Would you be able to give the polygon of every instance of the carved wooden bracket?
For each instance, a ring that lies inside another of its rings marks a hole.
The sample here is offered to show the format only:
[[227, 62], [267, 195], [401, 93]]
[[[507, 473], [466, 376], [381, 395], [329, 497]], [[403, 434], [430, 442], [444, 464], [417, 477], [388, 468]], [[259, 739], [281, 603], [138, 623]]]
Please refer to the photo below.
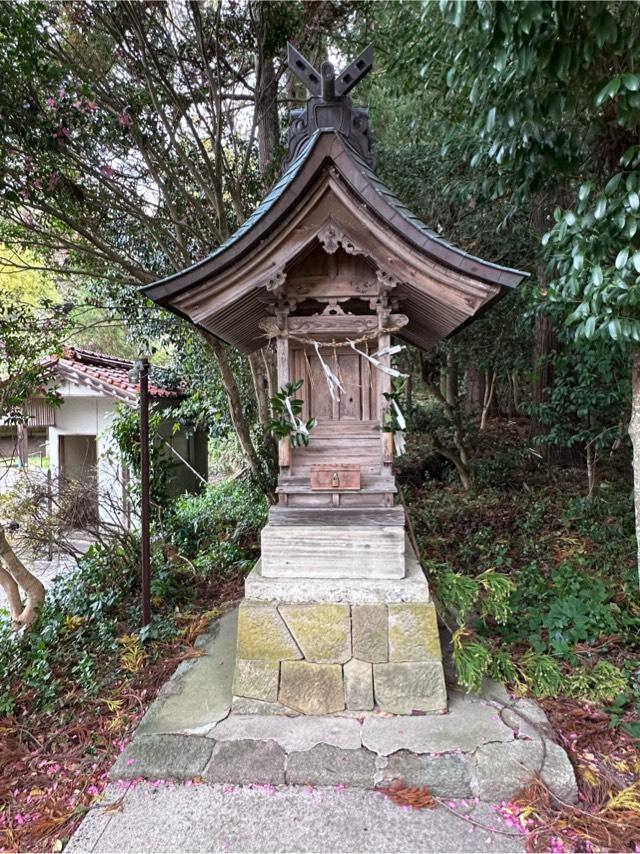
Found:
[[385, 294], [394, 289], [401, 282], [385, 270], [379, 269], [376, 272], [376, 277], [380, 287], [380, 293]]
[[287, 275], [283, 268], [275, 270], [260, 284], [270, 293], [280, 295], [282, 292], [286, 283]]

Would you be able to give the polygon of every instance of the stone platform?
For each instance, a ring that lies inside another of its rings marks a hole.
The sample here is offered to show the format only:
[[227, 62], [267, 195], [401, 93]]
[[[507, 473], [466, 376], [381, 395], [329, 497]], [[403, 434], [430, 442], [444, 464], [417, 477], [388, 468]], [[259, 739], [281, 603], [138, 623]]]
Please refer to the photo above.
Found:
[[200, 778], [212, 783], [335, 786], [370, 788], [401, 780], [409, 785], [425, 786], [442, 799], [476, 797], [481, 801], [495, 802], [513, 797], [536, 773], [562, 801], [575, 801], [577, 791], [572, 767], [563, 749], [555, 742], [543, 711], [532, 700], [512, 700], [498, 683], [488, 682], [480, 696], [461, 693], [451, 684], [448, 715], [391, 715], [375, 712], [345, 712], [327, 716], [261, 714], [259, 702], [253, 715], [231, 712], [231, 688], [234, 666], [236, 609], [214, 622], [211, 633], [199, 641], [205, 655], [182, 665], [147, 712], [131, 742], [110, 771], [112, 779], [146, 778], [184, 780]]
[[[233, 712], [258, 711], [285, 714], [327, 715], [345, 711], [362, 712], [377, 710], [394, 714], [446, 712], [447, 700], [436, 614], [425, 578], [410, 547], [403, 549], [403, 578], [379, 578], [366, 573], [354, 578], [268, 578], [262, 572], [265, 556], [245, 582], [246, 597], [239, 607], [237, 658], [233, 690]], [[291, 532], [293, 528], [277, 527], [273, 530]], [[403, 528], [394, 528], [404, 541]], [[385, 528], [362, 529], [384, 533]], [[353, 575], [360, 570], [354, 561]]]

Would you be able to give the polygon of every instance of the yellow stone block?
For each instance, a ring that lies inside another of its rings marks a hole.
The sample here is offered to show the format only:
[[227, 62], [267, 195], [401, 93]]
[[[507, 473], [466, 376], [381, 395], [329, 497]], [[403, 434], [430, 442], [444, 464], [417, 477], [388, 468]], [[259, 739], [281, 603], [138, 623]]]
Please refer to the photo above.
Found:
[[302, 655], [278, 611], [274, 605], [244, 601], [240, 606], [238, 620], [237, 653], [239, 659], [264, 660], [287, 660], [301, 659]]
[[351, 625], [349, 604], [316, 603], [310, 603], [297, 605], [280, 605], [280, 613], [307, 661], [322, 664], [343, 664], [351, 658]]
[[306, 715], [325, 715], [344, 710], [345, 704], [342, 667], [337, 664], [317, 664], [304, 661], [285, 661], [281, 666], [279, 700], [281, 704]]
[[432, 603], [401, 603], [388, 605], [389, 629], [389, 662], [409, 662], [441, 660], [441, 651], [435, 607]]

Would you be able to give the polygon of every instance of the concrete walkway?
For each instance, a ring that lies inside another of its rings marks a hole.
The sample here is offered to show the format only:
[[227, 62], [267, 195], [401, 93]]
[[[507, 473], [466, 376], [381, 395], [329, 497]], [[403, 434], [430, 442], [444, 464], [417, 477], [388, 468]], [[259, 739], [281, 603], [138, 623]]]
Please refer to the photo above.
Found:
[[137, 784], [110, 784], [105, 793], [104, 805], [91, 810], [65, 851], [71, 854], [83, 852], [221, 852], [519, 852], [524, 850], [523, 837], [506, 828], [500, 816], [487, 804], [465, 806], [459, 801], [454, 808], [466, 817], [458, 817], [445, 807], [433, 809], [413, 809], [397, 806], [379, 793], [354, 789], [256, 786], [252, 787], [141, 783]]

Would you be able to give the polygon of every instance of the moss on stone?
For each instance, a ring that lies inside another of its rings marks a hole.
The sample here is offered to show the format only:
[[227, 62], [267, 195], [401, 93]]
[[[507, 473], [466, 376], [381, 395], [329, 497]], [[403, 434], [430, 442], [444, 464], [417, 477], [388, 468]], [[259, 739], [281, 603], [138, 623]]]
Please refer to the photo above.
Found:
[[350, 609], [348, 605], [325, 603], [311, 604], [287, 605], [280, 606], [280, 613], [300, 648], [306, 660], [313, 663], [342, 664], [351, 659], [351, 630]]
[[237, 650], [238, 658], [244, 659], [281, 660], [302, 658], [300, 651], [285, 624], [275, 605], [250, 602], [244, 601], [239, 608], [238, 627], [238, 641]]
[[433, 603], [426, 604], [418, 603], [403, 603], [389, 605], [389, 662], [401, 662], [441, 660], [441, 653], [439, 635], [435, 608]]

